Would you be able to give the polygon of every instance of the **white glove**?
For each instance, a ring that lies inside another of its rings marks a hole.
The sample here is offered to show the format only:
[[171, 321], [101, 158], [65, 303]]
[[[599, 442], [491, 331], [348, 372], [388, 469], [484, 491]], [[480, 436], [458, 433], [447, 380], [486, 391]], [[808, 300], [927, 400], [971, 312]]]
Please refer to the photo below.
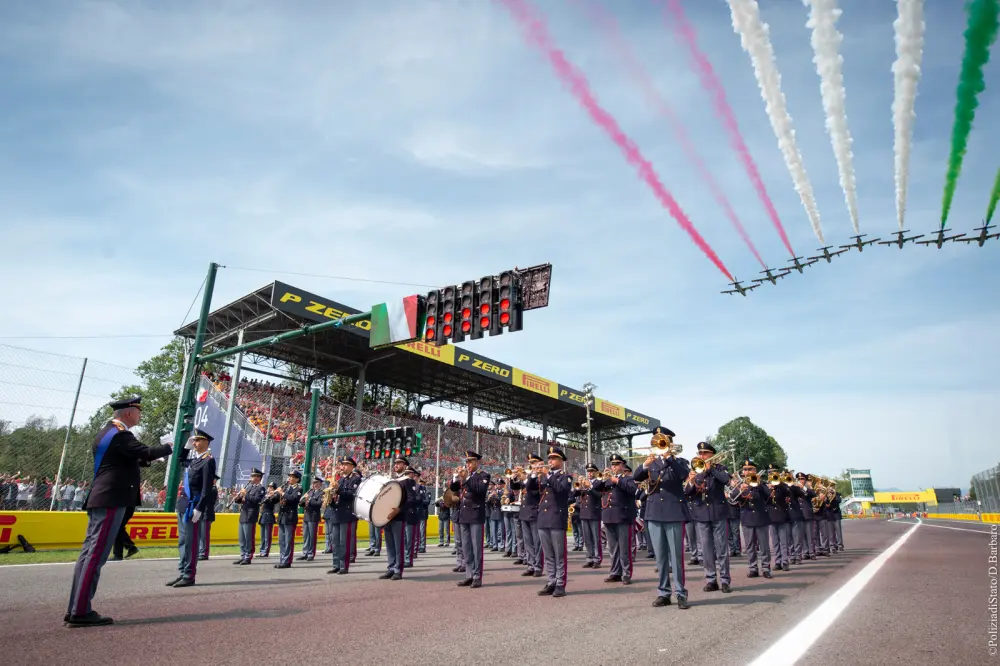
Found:
[[202, 512], [198, 510], [194, 510], [193, 512], [192, 519], [192, 523], [196, 523], [195, 524], [199, 522], [202, 516]]

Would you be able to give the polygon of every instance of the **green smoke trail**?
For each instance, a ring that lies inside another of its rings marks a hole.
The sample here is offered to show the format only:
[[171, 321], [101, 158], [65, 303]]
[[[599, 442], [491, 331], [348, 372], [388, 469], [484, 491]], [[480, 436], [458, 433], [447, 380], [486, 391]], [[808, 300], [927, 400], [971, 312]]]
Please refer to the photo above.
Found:
[[1000, 169], [998, 169], [987, 211], [986, 218], [987, 225], [991, 220], [996, 209], [997, 205], [1000, 200]]
[[996, 40], [1000, 23], [1000, 0], [973, 0], [965, 6], [968, 13], [968, 25], [965, 34], [966, 44], [961, 68], [951, 146], [942, 205], [941, 225], [943, 229], [948, 217], [958, 178], [960, 174], [978, 102], [977, 97], [985, 88], [983, 69], [989, 59], [991, 45]]

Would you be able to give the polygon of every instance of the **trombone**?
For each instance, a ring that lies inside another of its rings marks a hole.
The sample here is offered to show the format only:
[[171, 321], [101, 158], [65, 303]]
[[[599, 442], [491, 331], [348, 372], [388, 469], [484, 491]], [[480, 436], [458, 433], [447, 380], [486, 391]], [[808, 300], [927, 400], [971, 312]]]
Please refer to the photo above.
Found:
[[755, 488], [759, 486], [760, 482], [760, 478], [758, 472], [748, 472], [745, 477], [742, 478], [741, 481], [746, 483], [750, 487]]
[[651, 449], [656, 449], [662, 453], [669, 452], [668, 457], [675, 457], [683, 451], [683, 445], [674, 442], [671, 436], [658, 431], [652, 438], [650, 446]]
[[784, 471], [780, 476], [780, 482], [786, 485], [794, 485], [795, 481], [794, 477], [790, 471]]
[[781, 477], [780, 473], [776, 470], [772, 470], [768, 473], [767, 482], [770, 486], [775, 486], [781, 483]]
[[697, 474], [701, 474], [705, 472], [724, 458], [725, 452], [714, 455], [706, 460], [696, 457], [691, 462], [691, 469]]

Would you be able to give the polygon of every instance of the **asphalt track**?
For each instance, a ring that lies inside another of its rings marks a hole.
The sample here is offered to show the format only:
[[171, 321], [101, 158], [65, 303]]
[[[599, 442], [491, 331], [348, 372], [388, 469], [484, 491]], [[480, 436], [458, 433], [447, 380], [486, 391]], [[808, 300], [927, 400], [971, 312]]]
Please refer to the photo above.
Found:
[[[702, 593], [702, 568], [688, 566], [687, 581], [692, 609], [650, 607], [656, 594], [652, 561], [641, 550], [632, 587], [602, 582], [609, 569], [582, 570], [582, 553], [571, 553], [568, 596], [561, 599], [535, 596], [543, 579], [520, 577], [522, 569], [489, 552], [482, 589], [457, 588], [450, 549], [431, 547], [398, 582], [377, 580], [385, 561], [360, 555], [349, 576], [327, 576], [328, 557], [281, 571], [273, 568], [274, 558], [235, 568], [228, 557], [200, 563], [198, 585], [181, 590], [163, 587], [175, 574], [176, 562], [148, 560], [109, 563], [104, 570], [94, 609], [116, 618], [115, 626], [72, 630], [62, 626], [72, 564], [0, 567], [0, 622], [4, 660], [8, 663], [140, 664], [191, 663], [238, 664], [325, 658], [348, 664], [447, 663], [469, 659], [512, 661], [528, 656], [558, 664], [616, 664], [683, 663], [687, 666], [748, 664], [785, 637], [808, 646], [800, 663], [841, 664], [986, 664], [988, 526], [934, 521], [916, 529], [834, 620], [823, 610], [836, 592], [913, 527], [913, 521], [844, 521], [846, 551], [767, 578], [746, 579], [745, 559], [734, 559], [733, 594]], [[822, 630], [813, 643], [800, 622], [810, 617]], [[794, 663], [790, 657], [768, 663]]]

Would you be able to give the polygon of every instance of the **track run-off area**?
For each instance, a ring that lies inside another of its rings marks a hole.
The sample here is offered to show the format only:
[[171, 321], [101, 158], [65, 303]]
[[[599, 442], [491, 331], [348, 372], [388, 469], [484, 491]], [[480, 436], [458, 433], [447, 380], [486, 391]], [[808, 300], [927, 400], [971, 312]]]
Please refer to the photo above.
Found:
[[0, 617], [6, 661], [33, 664], [69, 660], [75, 664], [207, 662], [217, 664], [267, 663], [323, 659], [352, 664], [433, 664], [465, 659], [516, 661], [525, 657], [560, 664], [769, 664], [976, 664], [989, 662], [989, 557], [996, 547], [996, 526], [956, 521], [844, 520], [845, 551], [774, 574], [772, 579], [746, 577], [746, 558], [733, 558], [733, 593], [702, 592], [703, 568], [686, 565], [691, 609], [655, 608], [654, 563], [640, 550], [632, 586], [604, 582], [608, 561], [598, 570], [582, 569], [583, 553], [572, 553], [566, 598], [538, 597], [544, 579], [521, 577], [523, 569], [495, 553], [487, 553], [483, 588], [459, 588], [450, 549], [430, 545], [400, 581], [378, 580], [386, 560], [360, 554], [347, 577], [326, 575], [329, 555], [282, 570], [273, 569], [274, 557], [237, 568], [232, 557], [218, 556], [199, 564], [198, 585], [186, 589], [165, 588], [163, 583], [175, 577], [175, 560], [110, 561], [103, 572], [94, 608], [116, 619], [112, 627], [69, 629], [62, 624], [73, 567], [72, 563], [0, 566]]

